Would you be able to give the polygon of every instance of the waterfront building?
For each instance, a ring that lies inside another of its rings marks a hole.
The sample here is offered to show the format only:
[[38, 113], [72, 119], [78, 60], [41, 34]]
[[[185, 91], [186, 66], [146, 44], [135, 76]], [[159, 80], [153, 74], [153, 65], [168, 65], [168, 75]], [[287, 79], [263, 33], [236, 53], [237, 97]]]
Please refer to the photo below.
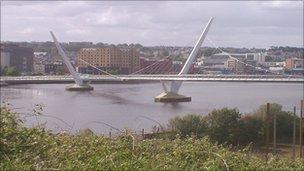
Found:
[[287, 60], [286, 58], [285, 64], [286, 62], [286, 66], [284, 66], [288, 69], [301, 68], [302, 68], [304, 67], [304, 65], [303, 67], [304, 63], [303, 59], [297, 58], [288, 58]]
[[1, 62], [0, 60], [1, 66], [1, 68], [10, 67], [10, 53], [9, 52], [5, 52], [1, 51], [1, 57], [0, 55], [1, 59]]
[[257, 61], [253, 60], [241, 59], [238, 60], [240, 61], [233, 59], [228, 59], [225, 64], [226, 68], [227, 69], [232, 72], [238, 74], [254, 74], [256, 72], [255, 70], [256, 64], [257, 66]]
[[44, 68], [45, 74], [52, 75], [61, 75], [70, 74], [67, 68], [64, 64], [64, 63], [59, 61], [55, 61], [55, 62], [46, 63], [44, 64]]
[[115, 46], [108, 46], [110, 47], [94, 48], [83, 48], [78, 52], [77, 59], [77, 63], [78, 71], [82, 73], [96, 74], [100, 74], [100, 72], [89, 65], [90, 64], [100, 69], [119, 74], [128, 74], [134, 72], [139, 69], [139, 53], [134, 49], [133, 48], [129, 49], [121, 49]]
[[253, 60], [258, 62], [256, 63], [260, 63], [265, 62], [265, 58], [267, 54], [265, 53], [229, 53], [229, 55], [226, 53], [217, 53], [219, 54], [215, 54], [210, 57], [211, 58], [218, 58], [220, 57], [225, 58], [229, 58], [230, 56], [235, 58], [240, 59]]
[[253, 60], [257, 61], [258, 64], [265, 62], [265, 58], [267, 54], [268, 53], [253, 53]]
[[[17, 45], [11, 44], [1, 44], [1, 66], [13, 67], [19, 72], [26, 75], [27, 74], [31, 74], [33, 70], [33, 62], [34, 54], [33, 49], [26, 47], [21, 47]], [[3, 65], [2, 63], [3, 61]]]
[[39, 75], [44, 75], [45, 73], [45, 65], [41, 63], [35, 63], [33, 68], [34, 70], [34, 74]]

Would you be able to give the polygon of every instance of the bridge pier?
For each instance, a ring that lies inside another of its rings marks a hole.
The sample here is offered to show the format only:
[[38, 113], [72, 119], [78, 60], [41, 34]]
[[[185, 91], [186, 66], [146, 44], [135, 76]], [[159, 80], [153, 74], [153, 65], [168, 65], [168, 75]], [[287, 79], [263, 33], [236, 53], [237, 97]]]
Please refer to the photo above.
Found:
[[66, 86], [65, 90], [66, 89], [68, 91], [92, 91], [94, 88], [91, 86], [87, 84], [88, 85], [80, 85], [74, 84], [72, 85]]
[[171, 92], [164, 92], [160, 94], [154, 98], [154, 101], [157, 102], [171, 103], [176, 102], [189, 102], [191, 101], [191, 97], [189, 97], [175, 93]]

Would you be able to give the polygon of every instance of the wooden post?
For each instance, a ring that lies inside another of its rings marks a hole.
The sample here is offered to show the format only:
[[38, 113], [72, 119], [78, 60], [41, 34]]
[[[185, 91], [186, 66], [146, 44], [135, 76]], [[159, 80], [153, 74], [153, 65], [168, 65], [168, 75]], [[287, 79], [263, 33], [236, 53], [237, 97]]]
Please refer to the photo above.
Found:
[[273, 153], [276, 153], [276, 121], [277, 123], [276, 115], [278, 114], [274, 113], [273, 114]]
[[299, 136], [300, 136], [299, 138], [300, 154], [300, 158], [304, 157], [303, 156], [303, 112], [304, 104], [304, 100], [301, 100], [300, 109], [300, 128], [299, 133], [300, 131]]
[[293, 126], [293, 157], [295, 160], [295, 154], [296, 148], [295, 144], [296, 138], [296, 106], [294, 106], [294, 110], [293, 115], [294, 115]]
[[144, 129], [142, 129], [142, 137], [145, 138], [144, 133]]
[[111, 130], [109, 133], [109, 137], [111, 140]]
[[266, 156], [269, 152], [269, 138], [270, 140], [269, 133], [269, 128], [270, 114], [269, 115], [270, 111], [270, 105], [271, 104], [267, 103], [266, 114]]

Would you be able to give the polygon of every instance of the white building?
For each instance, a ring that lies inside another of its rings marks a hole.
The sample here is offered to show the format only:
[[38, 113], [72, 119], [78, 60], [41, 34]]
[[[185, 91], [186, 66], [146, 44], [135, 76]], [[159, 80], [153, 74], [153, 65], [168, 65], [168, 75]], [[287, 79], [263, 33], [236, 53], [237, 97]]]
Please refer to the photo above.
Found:
[[219, 54], [214, 54], [212, 57], [212, 58], [217, 57], [225, 57], [229, 58], [229, 56], [230, 55], [230, 56], [240, 59], [242, 58], [245, 59], [257, 61], [257, 63], [261, 63], [265, 62], [265, 58], [267, 54], [265, 53], [228, 53], [230, 54], [225, 53], [217, 53]]
[[266, 67], [285, 67], [285, 62], [262, 62], [261, 64]]
[[258, 64], [265, 62], [265, 58], [267, 54], [268, 53], [255, 53], [253, 54], [254, 56], [254, 60], [257, 61]]

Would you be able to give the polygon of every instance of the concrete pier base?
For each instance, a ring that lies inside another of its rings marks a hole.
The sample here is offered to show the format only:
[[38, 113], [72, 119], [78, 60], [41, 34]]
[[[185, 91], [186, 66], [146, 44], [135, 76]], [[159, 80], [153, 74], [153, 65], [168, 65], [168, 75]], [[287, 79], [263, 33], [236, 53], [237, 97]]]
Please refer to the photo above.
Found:
[[163, 102], [167, 103], [176, 102], [189, 102], [191, 101], [191, 97], [183, 96], [185, 95], [180, 95], [176, 93], [168, 92], [164, 92], [154, 98], [154, 101], [157, 102]]
[[67, 91], [90, 91], [94, 89], [92, 86], [88, 85], [80, 85], [82, 86], [75, 84], [74, 85], [70, 85], [65, 88]]

